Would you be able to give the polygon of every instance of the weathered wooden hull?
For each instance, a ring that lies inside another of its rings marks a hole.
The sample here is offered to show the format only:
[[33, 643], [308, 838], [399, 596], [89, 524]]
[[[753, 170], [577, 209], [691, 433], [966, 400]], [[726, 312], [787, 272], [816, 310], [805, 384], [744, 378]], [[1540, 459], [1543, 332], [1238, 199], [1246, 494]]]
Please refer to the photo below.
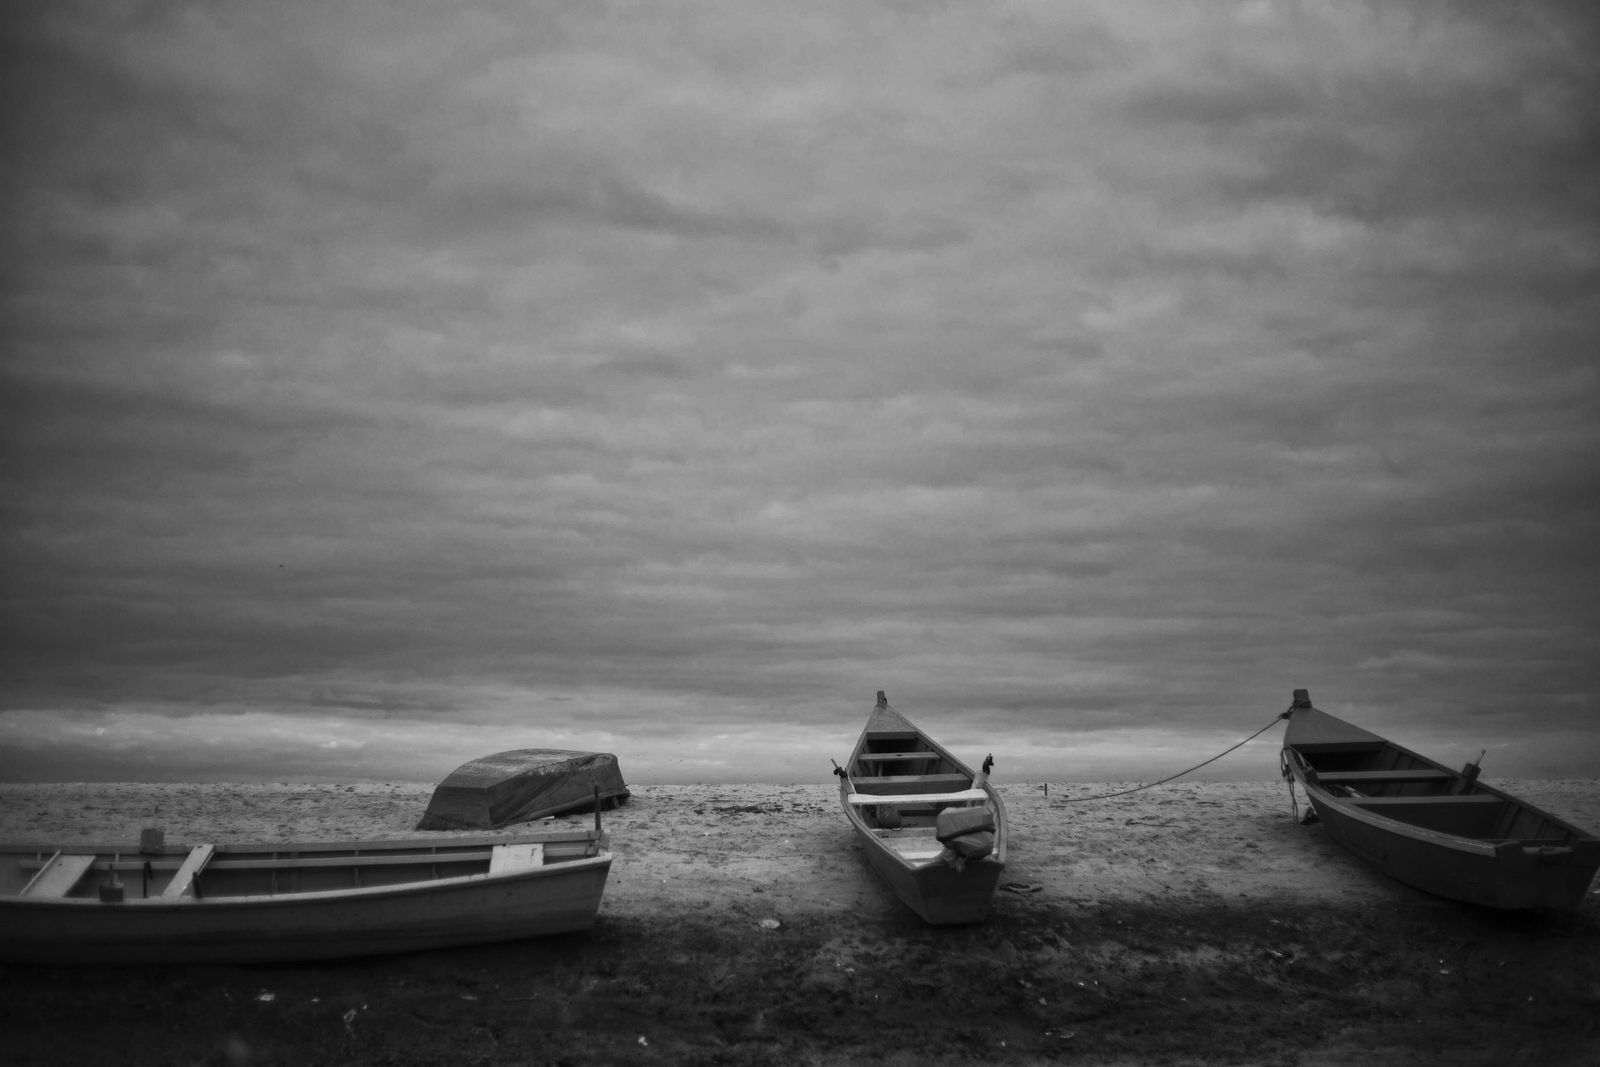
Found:
[[[0, 846], [0, 860], [8, 892], [0, 896], [0, 959], [16, 962], [79, 964], [212, 964], [337, 959], [514, 940], [589, 929], [595, 921], [612, 859], [600, 835], [569, 833], [453, 841], [443, 850], [408, 842], [220, 846], [203, 874], [201, 895], [163, 896], [184, 850], [168, 848], [155, 856], [95, 847], [96, 864], [68, 896], [21, 896], [16, 886], [45, 860], [50, 851], [26, 846]], [[552, 857], [538, 866], [493, 872], [489, 861], [495, 845], [538, 842]], [[118, 880], [124, 898], [113, 903], [101, 900], [101, 886]], [[68, 846], [60, 851], [76, 855], [92, 848]], [[467, 848], [482, 854], [482, 862], [467, 857]]]
[[522, 749], [498, 753], [465, 763], [438, 784], [416, 829], [421, 830], [491, 829], [568, 812], [590, 810], [597, 802], [606, 807], [626, 800], [630, 795], [614, 754], [550, 749]]
[[[874, 710], [840, 778], [840, 803], [870, 866], [904, 904], [932, 926], [980, 923], [986, 918], [1004, 868], [1007, 843], [1005, 804], [984, 773], [981, 777], [889, 706], [880, 692], [880, 704]], [[993, 815], [994, 845], [991, 855], [968, 861], [961, 870], [941, 859], [942, 849], [933, 837], [933, 814], [945, 806], [984, 804]], [[861, 803], [862, 796], [881, 796], [901, 814], [895, 821], [917, 824], [890, 830], [876, 824], [875, 808]], [[925, 805], [901, 805], [897, 798], [948, 793], [949, 800], [930, 801]]]
[[1283, 754], [1285, 768], [1304, 791], [1328, 835], [1348, 851], [1397, 880], [1437, 896], [1498, 909], [1570, 909], [1581, 905], [1600, 864], [1600, 839], [1476, 779], [1476, 772], [1455, 771], [1314, 708], [1305, 691], [1299, 690], [1288, 715]]
[[986, 919], [1004, 867], [1003, 862], [987, 860], [970, 863], [961, 873], [935, 859], [916, 866], [909, 865], [883, 846], [864, 826], [858, 826], [855, 832], [870, 865], [901, 901], [930, 925], [961, 925], [979, 923]]

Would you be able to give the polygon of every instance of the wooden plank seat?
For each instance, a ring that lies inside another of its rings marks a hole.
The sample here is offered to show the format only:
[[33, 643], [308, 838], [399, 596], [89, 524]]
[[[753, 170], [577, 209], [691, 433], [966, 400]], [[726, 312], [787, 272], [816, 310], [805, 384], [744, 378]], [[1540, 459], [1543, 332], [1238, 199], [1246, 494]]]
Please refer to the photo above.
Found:
[[862, 753], [858, 759], [863, 763], [871, 762], [884, 763], [925, 762], [938, 761], [941, 757], [935, 752], [882, 752], [880, 753]]
[[202, 844], [193, 847], [167, 887], [162, 892], [162, 898], [178, 899], [198, 897], [197, 884], [198, 876], [210, 861], [215, 851], [215, 846], [211, 844]]
[[987, 800], [987, 792], [982, 789], [966, 789], [922, 794], [891, 794], [853, 793], [848, 795], [848, 802], [853, 805], [865, 805], [904, 806], [940, 803], [968, 803]]
[[1406, 770], [1339, 771], [1317, 772], [1317, 780], [1326, 784], [1368, 784], [1421, 782], [1450, 780], [1456, 776], [1448, 772], [1430, 768], [1417, 768]]
[[490, 874], [541, 867], [544, 862], [544, 847], [542, 843], [513, 843], [494, 846], [489, 869]]
[[1380, 797], [1360, 797], [1348, 798], [1350, 803], [1366, 808], [1401, 807], [1422, 807], [1434, 805], [1446, 805], [1451, 806], [1479, 804], [1484, 805], [1506, 803], [1501, 797], [1485, 793], [1456, 795], [1427, 795]]
[[67, 896], [94, 864], [95, 855], [65, 854], [58, 852], [45, 862], [24, 888], [21, 895], [30, 896]]
[[935, 792], [945, 788], [958, 789], [970, 785], [971, 776], [959, 773], [940, 774], [916, 774], [881, 776], [853, 776], [851, 780], [857, 791], [880, 791], [887, 793]]

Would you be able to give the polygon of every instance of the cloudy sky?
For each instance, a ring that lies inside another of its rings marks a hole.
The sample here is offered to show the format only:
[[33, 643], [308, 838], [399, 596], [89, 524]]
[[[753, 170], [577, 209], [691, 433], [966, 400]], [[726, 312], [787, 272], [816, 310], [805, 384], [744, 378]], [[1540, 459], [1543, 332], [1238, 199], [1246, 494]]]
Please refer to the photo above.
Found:
[[[0, 75], [5, 80], [0, 398], [0, 780], [436, 779], [464, 760], [510, 747], [614, 750], [631, 781], [821, 781], [850, 747], [877, 692], [973, 760], [994, 751], [998, 779], [1151, 780], [1201, 760], [1268, 723], [1305, 686], [1320, 707], [1456, 763], [1488, 748], [1485, 776], [1593, 776], [1600, 736], [1600, 15], [1587, 3], [784, 2], [303, 4], [30, 0], [7, 8]], [[1212, 768], [1220, 778], [1276, 774], [1276, 730]]]

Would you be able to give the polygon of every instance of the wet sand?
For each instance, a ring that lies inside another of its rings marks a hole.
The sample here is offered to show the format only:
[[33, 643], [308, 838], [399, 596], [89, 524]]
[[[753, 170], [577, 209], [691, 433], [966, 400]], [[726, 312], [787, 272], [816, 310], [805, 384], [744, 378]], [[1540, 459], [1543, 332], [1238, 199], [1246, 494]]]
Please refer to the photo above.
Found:
[[[1002, 784], [1012, 824], [1010, 862], [988, 922], [965, 929], [926, 928], [871, 875], [828, 786], [636, 786], [628, 804], [603, 815], [616, 859], [594, 931], [538, 941], [335, 964], [126, 970], [0, 967], [0, 1023], [8, 1037], [8, 1062], [285, 1064], [922, 1063], [1263, 1064], [1588, 1064], [1600, 1058], [1600, 891], [1573, 914], [1508, 915], [1455, 905], [1411, 890], [1363, 866], [1293, 814], [1285, 783], [1176, 783], [1113, 799], [1073, 802], [1113, 786]], [[0, 838], [16, 841], [136, 841], [140, 827], [162, 825], [170, 842], [323, 840], [410, 835], [432, 792], [428, 785], [0, 785]], [[1496, 783], [1587, 828], [1600, 828], [1600, 781]]]

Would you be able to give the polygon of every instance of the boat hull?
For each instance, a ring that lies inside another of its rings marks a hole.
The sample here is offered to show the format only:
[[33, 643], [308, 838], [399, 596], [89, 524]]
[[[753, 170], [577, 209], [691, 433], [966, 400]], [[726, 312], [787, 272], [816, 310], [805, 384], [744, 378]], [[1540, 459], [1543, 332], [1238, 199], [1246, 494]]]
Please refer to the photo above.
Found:
[[942, 862], [932, 861], [913, 868], [901, 861], [898, 856], [884, 849], [865, 827], [858, 827], [857, 836], [873, 870], [886, 883], [897, 898], [931, 926], [979, 924], [987, 918], [1004, 866], [1001, 862], [988, 859], [969, 864], [960, 872]]
[[[10, 962], [77, 964], [239, 964], [350, 958], [516, 940], [586, 930], [594, 925], [612, 859], [607, 851], [516, 870], [462, 874], [373, 885], [276, 892], [227, 893], [230, 864], [265, 866], [265, 861], [242, 860], [238, 851], [218, 849], [217, 871], [207, 874], [215, 890], [174, 899], [159, 893], [159, 882], [145, 891], [137, 868], [121, 878], [128, 898], [110, 903], [81, 888], [74, 895], [39, 898], [14, 894], [0, 897], [0, 958]], [[370, 878], [398, 877], [395, 867], [373, 867]], [[296, 854], [313, 862], [336, 863], [313, 852]], [[326, 879], [334, 867], [315, 867], [306, 872]], [[8, 863], [16, 866], [17, 849], [6, 849]], [[270, 846], [280, 855], [293, 846]]]
[[463, 764], [438, 784], [416, 829], [427, 831], [476, 829], [492, 829], [558, 814], [590, 810], [597, 804], [610, 807], [626, 801], [630, 796], [615, 754], [551, 749], [523, 749], [497, 753]]
[[1476, 770], [1456, 771], [1314, 709], [1304, 691], [1297, 691], [1285, 733], [1283, 758], [1285, 769], [1304, 792], [1330, 838], [1355, 856], [1397, 880], [1439, 897], [1499, 909], [1572, 909], [1583, 903], [1600, 863], [1600, 839], [1476, 779]]
[[1353, 855], [1395, 879], [1433, 895], [1497, 909], [1572, 909], [1582, 904], [1595, 871], [1595, 861], [1516, 841], [1495, 845], [1394, 824], [1392, 820], [1363, 818], [1325, 793], [1309, 785], [1305, 790], [1329, 836]]

